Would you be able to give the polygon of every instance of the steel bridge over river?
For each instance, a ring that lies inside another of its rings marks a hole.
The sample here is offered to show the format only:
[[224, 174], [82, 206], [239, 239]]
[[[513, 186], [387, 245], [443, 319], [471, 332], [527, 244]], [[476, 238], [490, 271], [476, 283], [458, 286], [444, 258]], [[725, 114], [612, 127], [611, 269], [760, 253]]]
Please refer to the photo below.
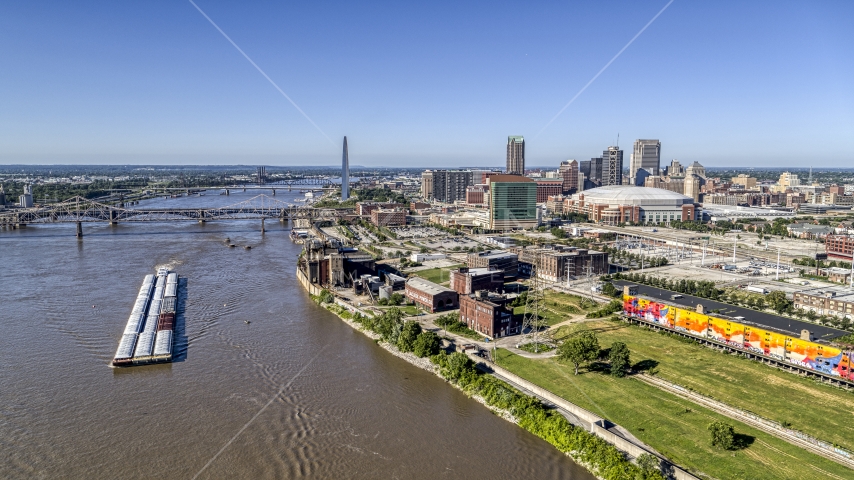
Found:
[[328, 209], [305, 206], [295, 206], [265, 195], [258, 195], [247, 200], [224, 207], [200, 208], [132, 208], [111, 205], [77, 197], [55, 204], [41, 207], [0, 210], [0, 227], [15, 228], [33, 224], [78, 223], [78, 236], [82, 236], [81, 223], [106, 222], [110, 223], [196, 221], [201, 222], [258, 219], [277, 219], [285, 222], [306, 219], [309, 223], [321, 220], [334, 220], [348, 214], [353, 214], [353, 209]]

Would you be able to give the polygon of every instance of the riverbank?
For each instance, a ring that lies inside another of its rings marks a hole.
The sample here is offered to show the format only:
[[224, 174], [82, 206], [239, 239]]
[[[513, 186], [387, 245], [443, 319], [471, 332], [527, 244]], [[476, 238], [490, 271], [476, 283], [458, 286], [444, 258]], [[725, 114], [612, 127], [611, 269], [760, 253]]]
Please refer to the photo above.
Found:
[[[492, 375], [479, 371], [467, 355], [457, 352], [449, 354], [443, 351], [429, 358], [422, 358], [408, 352], [403, 352], [394, 344], [383, 341], [382, 336], [354, 320], [354, 314], [362, 315], [355, 307], [329, 303], [317, 302], [350, 326], [376, 341], [378, 345], [390, 353], [418, 367], [434, 373], [500, 417], [523, 428], [546, 441], [601, 480], [635, 479], [660, 480], [665, 479], [657, 466], [642, 468], [629, 460], [625, 452], [617, 448], [608, 439], [572, 424], [560, 413], [545, 405], [539, 398], [522, 393], [520, 389]], [[673, 477], [679, 479], [696, 478], [676, 468]], [[653, 464], [659, 463], [657, 458], [653, 457]]]

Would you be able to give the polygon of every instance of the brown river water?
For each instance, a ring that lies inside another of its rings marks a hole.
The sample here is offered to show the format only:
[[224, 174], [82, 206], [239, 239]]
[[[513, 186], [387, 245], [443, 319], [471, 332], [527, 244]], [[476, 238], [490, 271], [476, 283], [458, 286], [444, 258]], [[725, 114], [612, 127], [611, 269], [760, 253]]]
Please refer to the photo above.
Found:
[[[75, 239], [73, 224], [41, 225], [0, 232], [0, 454], [0, 478], [172, 479], [215, 478], [403, 478], [593, 479], [589, 473], [543, 441], [495, 415], [437, 377], [396, 358], [328, 312], [313, 304], [295, 279], [295, 260], [301, 248], [289, 242], [286, 226], [268, 220], [266, 235], [260, 233], [260, 220], [205, 223], [84, 224], [84, 239]], [[117, 369], [109, 367], [144, 275], [166, 265], [182, 275], [175, 364]], [[206, 196], [146, 201], [151, 206], [227, 205], [251, 198], [253, 193], [233, 193], [228, 197], [209, 192]], [[298, 195], [278, 192], [276, 199], [288, 201]], [[252, 250], [226, 247], [226, 238]]]

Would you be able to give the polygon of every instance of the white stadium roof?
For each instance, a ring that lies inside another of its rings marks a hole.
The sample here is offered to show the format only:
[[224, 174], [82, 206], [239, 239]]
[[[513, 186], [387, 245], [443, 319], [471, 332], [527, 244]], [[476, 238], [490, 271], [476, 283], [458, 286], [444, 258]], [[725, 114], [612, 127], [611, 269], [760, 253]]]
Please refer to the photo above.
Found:
[[611, 185], [585, 190], [572, 196], [576, 200], [583, 194], [585, 202], [604, 204], [637, 205], [674, 205], [693, 204], [694, 200], [690, 197], [671, 191], [658, 188], [623, 185]]

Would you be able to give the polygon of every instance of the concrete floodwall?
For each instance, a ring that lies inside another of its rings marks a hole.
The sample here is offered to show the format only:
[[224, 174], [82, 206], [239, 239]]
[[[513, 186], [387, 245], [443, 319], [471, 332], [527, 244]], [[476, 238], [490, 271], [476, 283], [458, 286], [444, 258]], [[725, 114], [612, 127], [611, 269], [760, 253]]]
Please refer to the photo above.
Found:
[[307, 290], [309, 294], [314, 295], [318, 295], [322, 292], [323, 288], [318, 285], [313, 284], [309, 282], [309, 280], [299, 267], [297, 267], [297, 278], [303, 287]]

